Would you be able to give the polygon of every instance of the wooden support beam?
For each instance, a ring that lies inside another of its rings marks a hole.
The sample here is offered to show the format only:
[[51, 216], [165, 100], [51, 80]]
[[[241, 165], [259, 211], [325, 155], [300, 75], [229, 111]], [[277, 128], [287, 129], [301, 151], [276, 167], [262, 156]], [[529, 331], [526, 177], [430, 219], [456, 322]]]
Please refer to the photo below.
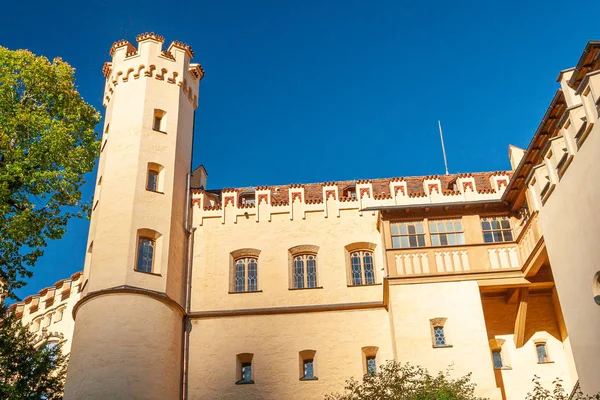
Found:
[[508, 304], [516, 304], [517, 302], [518, 297], [519, 293], [519, 289], [518, 288], [508, 289], [506, 296], [505, 297], [505, 303]]
[[518, 305], [518, 309], [515, 321], [514, 334], [514, 339], [516, 348], [521, 348], [524, 344], [525, 332], [527, 312], [528, 304], [529, 288], [519, 288]]

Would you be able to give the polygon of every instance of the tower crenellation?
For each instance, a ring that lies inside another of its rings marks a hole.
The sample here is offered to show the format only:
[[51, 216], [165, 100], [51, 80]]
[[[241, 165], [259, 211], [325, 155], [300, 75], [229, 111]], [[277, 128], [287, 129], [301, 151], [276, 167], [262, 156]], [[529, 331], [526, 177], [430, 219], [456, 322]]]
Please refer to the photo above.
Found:
[[106, 82], [103, 105], [108, 106], [117, 85], [129, 82], [133, 80], [149, 78], [158, 80], [181, 87], [183, 93], [187, 95], [188, 99], [196, 109], [198, 105], [198, 93], [199, 83], [204, 75], [204, 71], [200, 64], [190, 62], [194, 55], [191, 46], [179, 41], [172, 41], [167, 50], [163, 50], [164, 37], [152, 32], [138, 35], [136, 39], [138, 44], [137, 49], [127, 40], [116, 41], [112, 46], [109, 53], [112, 58], [112, 62], [106, 62], [103, 68], [103, 72]]

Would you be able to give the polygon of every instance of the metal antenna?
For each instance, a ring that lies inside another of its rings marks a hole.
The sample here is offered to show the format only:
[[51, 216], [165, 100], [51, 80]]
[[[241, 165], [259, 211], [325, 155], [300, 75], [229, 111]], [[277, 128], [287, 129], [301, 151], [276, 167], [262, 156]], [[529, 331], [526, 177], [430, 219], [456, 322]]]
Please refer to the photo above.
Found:
[[441, 123], [438, 119], [438, 124], [440, 135], [441, 142], [443, 154], [445, 169], [445, 174], [449, 176], [447, 161], [445, 149], [443, 136], [442, 131]]

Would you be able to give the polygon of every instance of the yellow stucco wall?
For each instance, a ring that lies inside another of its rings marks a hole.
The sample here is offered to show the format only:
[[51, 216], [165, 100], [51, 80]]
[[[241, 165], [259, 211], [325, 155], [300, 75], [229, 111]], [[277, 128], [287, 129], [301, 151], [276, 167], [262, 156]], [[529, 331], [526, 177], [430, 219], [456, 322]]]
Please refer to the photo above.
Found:
[[[218, 318], [193, 320], [190, 349], [190, 399], [271, 399], [275, 400], [290, 399], [303, 399], [310, 400], [323, 398], [325, 394], [342, 390], [346, 379], [353, 377], [361, 379], [363, 372], [362, 346], [379, 346], [377, 357], [378, 366], [393, 357], [389, 333], [388, 315], [384, 308], [370, 310], [320, 312], [296, 314]], [[255, 385], [236, 385], [236, 355], [242, 353], [253, 353], [252, 367]], [[316, 350], [315, 369], [316, 381], [299, 381], [299, 352], [304, 350]]]
[[[561, 338], [552, 301], [551, 294], [533, 294], [529, 296], [525, 332], [525, 342], [522, 347], [516, 348], [514, 338], [514, 330], [518, 304], [506, 304], [505, 297], [484, 298], [483, 307], [489, 339], [504, 339], [501, 349], [502, 361], [506, 368], [499, 370], [498, 383], [504, 386], [505, 393], [508, 399], [524, 399], [533, 387], [531, 381], [534, 375], [540, 376], [540, 381], [546, 389], [553, 387], [552, 382], [558, 378], [562, 380], [564, 387], [568, 390], [575, 385], [569, 370], [568, 354]], [[550, 363], [538, 363], [535, 342], [546, 342]]]
[[[452, 364], [453, 376], [461, 376], [472, 372], [472, 379], [477, 385], [478, 394], [487, 396], [492, 399], [500, 399], [500, 392], [496, 387], [493, 373], [479, 288], [476, 281], [407, 285], [390, 285], [390, 300], [392, 304], [397, 359], [427, 367], [432, 372], [442, 371]], [[448, 318], [443, 327], [447, 341], [453, 347], [433, 348], [430, 318]]]
[[77, 357], [71, 357], [65, 391], [65, 399], [79, 400], [84, 399], [179, 399], [181, 386], [182, 322], [182, 313], [175, 308], [147, 295], [135, 294], [113, 294], [99, 296], [82, 304], [77, 311], [74, 335], [71, 351]]

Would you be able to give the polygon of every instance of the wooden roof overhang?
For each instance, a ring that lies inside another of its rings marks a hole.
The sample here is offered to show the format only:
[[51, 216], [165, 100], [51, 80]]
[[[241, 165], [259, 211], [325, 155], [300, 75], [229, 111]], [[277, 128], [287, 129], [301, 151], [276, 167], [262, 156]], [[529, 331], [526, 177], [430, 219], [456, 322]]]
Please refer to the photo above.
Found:
[[589, 41], [586, 46], [574, 70], [573, 74], [568, 82], [568, 84], [572, 89], [577, 90], [585, 77], [589, 72], [595, 71], [600, 69], [600, 41]]
[[446, 217], [452, 216], [473, 215], [475, 214], [480, 215], [495, 215], [509, 213], [511, 209], [508, 203], [501, 201], [473, 201], [471, 202], [459, 202], [405, 205], [387, 205], [371, 207], [366, 207], [361, 211], [380, 211], [383, 220], [395, 220], [402, 219]]
[[567, 108], [564, 95], [562, 89], [558, 89], [553, 98], [548, 108], [521, 161], [515, 170], [513, 175], [502, 197], [502, 201], [510, 205], [513, 210], [519, 209], [525, 201], [525, 181], [529, 175], [533, 167], [539, 164], [542, 160], [543, 156], [542, 152], [548, 143], [548, 140], [555, 135], [558, 125]]

